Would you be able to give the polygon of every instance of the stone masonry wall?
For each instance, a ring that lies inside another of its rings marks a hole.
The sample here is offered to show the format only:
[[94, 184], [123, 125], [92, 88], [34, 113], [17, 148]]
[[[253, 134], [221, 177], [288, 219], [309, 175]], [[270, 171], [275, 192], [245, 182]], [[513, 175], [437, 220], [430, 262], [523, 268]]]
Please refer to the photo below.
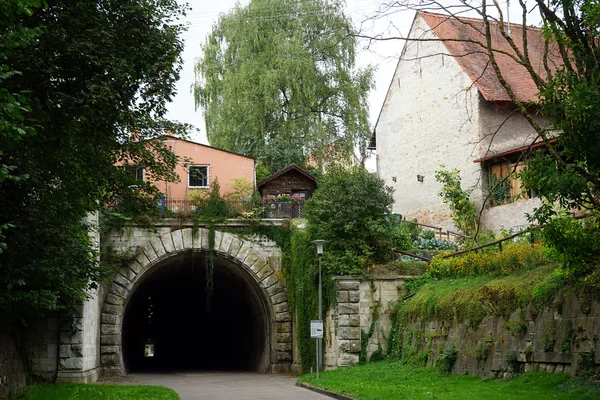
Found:
[[381, 346], [385, 350], [387, 346], [388, 335], [392, 323], [390, 315], [393, 306], [403, 291], [404, 277], [395, 277], [372, 279], [365, 279], [354, 277], [335, 277], [338, 283], [337, 300], [337, 305], [335, 309], [326, 311], [325, 368], [332, 369], [358, 363], [361, 349], [361, 331], [368, 332], [370, 328], [374, 311], [380, 314], [375, 323], [375, 328], [367, 346], [367, 358]]
[[458, 358], [451, 372], [496, 377], [512, 373], [515, 369], [521, 371], [536, 371], [563, 372], [575, 375], [584, 368], [600, 370], [600, 303], [594, 302], [590, 304], [582, 301], [574, 292], [567, 295], [558, 295], [553, 305], [547, 307], [538, 315], [534, 315], [532, 307], [528, 306], [525, 312], [525, 318], [521, 321], [521, 313], [518, 309], [507, 322], [502, 318], [485, 318], [477, 328], [472, 328], [466, 323], [456, 324], [445, 324], [441, 322], [422, 323], [416, 320], [404, 329], [405, 336], [412, 331], [412, 346], [417, 346], [422, 350], [429, 346], [433, 352], [427, 364], [433, 365], [441, 352], [450, 346], [456, 346]]
[[[449, 323], [440, 321], [424, 322], [417, 320], [403, 327], [403, 347], [431, 353], [427, 365], [434, 365], [440, 354], [449, 347], [455, 346], [457, 350], [457, 360], [453, 367], [452, 373], [499, 377], [510, 374], [516, 371], [543, 371], [576, 374], [583, 370], [600, 372], [600, 301], [582, 300], [575, 292], [567, 290], [557, 296], [553, 303], [536, 314], [530, 304], [524, 311], [516, 310], [507, 321], [503, 317], [485, 318], [478, 327], [470, 327], [468, 323]], [[380, 347], [387, 355], [389, 335], [392, 324], [391, 315], [394, 305], [405, 293], [404, 285], [405, 277], [366, 279], [355, 277], [335, 277], [338, 282], [337, 303], [336, 308], [326, 311], [325, 368], [333, 369], [358, 363], [361, 346], [361, 330], [368, 333], [376, 309], [378, 315], [373, 333], [367, 344], [367, 358]]]

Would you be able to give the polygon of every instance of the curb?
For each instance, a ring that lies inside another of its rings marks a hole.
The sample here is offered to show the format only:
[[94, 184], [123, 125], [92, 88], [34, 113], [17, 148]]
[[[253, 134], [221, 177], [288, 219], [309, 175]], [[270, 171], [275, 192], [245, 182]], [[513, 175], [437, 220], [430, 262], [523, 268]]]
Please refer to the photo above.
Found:
[[296, 386], [302, 387], [309, 390], [313, 391], [317, 393], [329, 396], [335, 399], [342, 400], [357, 400], [353, 398], [342, 394], [330, 391], [305, 383], [296, 382]]

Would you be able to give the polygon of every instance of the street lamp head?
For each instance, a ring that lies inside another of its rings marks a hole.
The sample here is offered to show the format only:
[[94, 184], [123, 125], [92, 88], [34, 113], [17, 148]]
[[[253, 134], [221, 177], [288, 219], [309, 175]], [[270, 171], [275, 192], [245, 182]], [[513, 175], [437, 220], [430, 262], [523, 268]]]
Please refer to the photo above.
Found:
[[318, 255], [322, 255], [323, 253], [323, 245], [329, 242], [328, 240], [314, 240], [310, 242], [314, 244], [317, 246], [317, 253]]

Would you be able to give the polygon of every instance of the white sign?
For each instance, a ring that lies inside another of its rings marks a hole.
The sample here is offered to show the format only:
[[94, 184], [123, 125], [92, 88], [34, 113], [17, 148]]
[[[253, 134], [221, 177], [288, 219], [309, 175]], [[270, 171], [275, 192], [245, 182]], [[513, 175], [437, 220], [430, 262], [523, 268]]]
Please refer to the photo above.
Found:
[[311, 325], [311, 338], [323, 338], [323, 321], [321, 320], [311, 320], [310, 327]]

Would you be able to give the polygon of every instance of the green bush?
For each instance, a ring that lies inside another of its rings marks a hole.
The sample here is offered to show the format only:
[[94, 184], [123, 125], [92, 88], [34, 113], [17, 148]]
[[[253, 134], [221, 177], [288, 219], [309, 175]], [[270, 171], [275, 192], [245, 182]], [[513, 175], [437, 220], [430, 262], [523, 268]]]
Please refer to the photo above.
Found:
[[391, 244], [391, 223], [389, 217], [393, 200], [391, 188], [386, 186], [383, 181], [359, 167], [347, 170], [334, 169], [326, 175], [313, 195], [306, 203], [304, 212], [307, 219], [311, 239], [324, 239], [329, 241], [324, 257], [324, 263], [328, 271], [333, 274], [363, 274], [372, 263], [389, 259], [389, 248]]
[[458, 353], [456, 347], [453, 345], [443, 350], [438, 357], [436, 361], [436, 366], [440, 372], [445, 373], [450, 373], [454, 364], [457, 359], [457, 355]]

